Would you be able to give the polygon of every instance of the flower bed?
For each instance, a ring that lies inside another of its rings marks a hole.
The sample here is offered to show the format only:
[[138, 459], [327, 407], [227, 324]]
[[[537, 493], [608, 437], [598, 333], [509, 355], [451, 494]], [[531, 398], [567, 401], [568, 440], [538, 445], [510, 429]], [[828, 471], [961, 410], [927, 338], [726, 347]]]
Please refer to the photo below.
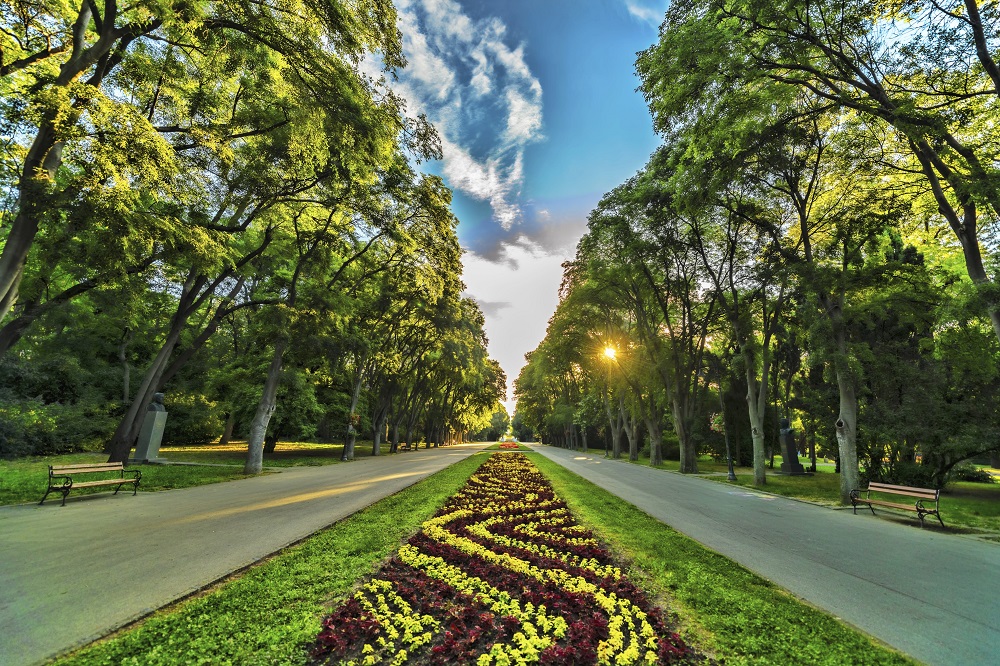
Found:
[[515, 450], [521, 448], [517, 442], [502, 442], [498, 445], [500, 449], [511, 449]]
[[594, 537], [576, 523], [563, 502], [556, 497], [548, 483], [523, 453], [501, 452], [490, 457], [459, 492], [367, 583], [325, 620], [312, 655], [316, 664], [559, 664], [677, 664], [703, 661], [665, 623], [661, 615], [625, 577]]

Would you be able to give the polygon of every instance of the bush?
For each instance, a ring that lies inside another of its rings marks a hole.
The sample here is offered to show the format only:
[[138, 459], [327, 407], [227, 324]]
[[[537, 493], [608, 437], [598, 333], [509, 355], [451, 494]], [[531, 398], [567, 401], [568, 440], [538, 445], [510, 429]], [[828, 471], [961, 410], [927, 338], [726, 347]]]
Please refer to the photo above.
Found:
[[216, 440], [222, 433], [224, 420], [224, 416], [216, 403], [208, 400], [202, 395], [179, 393], [165, 395], [164, 402], [168, 415], [164, 433], [163, 444], [178, 445], [204, 444]]
[[931, 488], [935, 487], [934, 475], [935, 471], [933, 467], [915, 463], [907, 462], [898, 464], [895, 470], [895, 474], [889, 475], [881, 480], [884, 482], [915, 487]]
[[117, 424], [116, 418], [91, 406], [80, 405], [46, 404], [39, 400], [19, 400], [0, 403], [0, 457], [8, 459], [33, 455], [52, 455], [100, 448], [113, 432]]
[[49, 413], [50, 409], [39, 400], [10, 401], [0, 404], [0, 457], [10, 459], [23, 456], [56, 453], [56, 419]]
[[996, 483], [995, 478], [987, 471], [978, 467], [970, 462], [966, 462], [959, 465], [953, 468], [949, 476], [949, 480], [954, 481], [961, 481], [981, 483]]

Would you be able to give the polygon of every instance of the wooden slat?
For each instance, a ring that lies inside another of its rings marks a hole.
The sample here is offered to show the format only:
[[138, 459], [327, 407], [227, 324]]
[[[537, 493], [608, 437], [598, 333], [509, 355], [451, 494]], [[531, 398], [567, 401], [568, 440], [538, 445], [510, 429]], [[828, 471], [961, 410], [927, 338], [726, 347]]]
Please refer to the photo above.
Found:
[[912, 504], [908, 505], [884, 501], [876, 500], [866, 500], [866, 503], [880, 506], [891, 507], [900, 509], [913, 511], [917, 511], [916, 506]]
[[54, 475], [65, 474], [96, 473], [99, 472], [118, 472], [123, 471], [123, 466], [119, 463], [107, 465], [82, 465], [50, 467], [50, 473]]
[[902, 495], [906, 495], [928, 499], [936, 499], [939, 491], [925, 488], [910, 487], [872, 482], [869, 486], [868, 490], [874, 492], [881, 492]]
[[76, 488], [109, 485], [113, 485], [134, 484], [136, 480], [132, 478], [126, 478], [124, 479], [112, 479], [81, 482], [75, 482], [72, 487]]

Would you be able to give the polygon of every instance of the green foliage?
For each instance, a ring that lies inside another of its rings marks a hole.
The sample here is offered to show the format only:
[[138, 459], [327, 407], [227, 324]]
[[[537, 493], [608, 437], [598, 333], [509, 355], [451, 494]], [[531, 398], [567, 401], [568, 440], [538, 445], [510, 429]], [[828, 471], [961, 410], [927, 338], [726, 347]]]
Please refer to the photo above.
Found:
[[954, 467], [951, 471], [950, 478], [955, 481], [992, 484], [997, 482], [995, 477], [987, 471], [971, 463], [965, 463]]
[[164, 430], [163, 445], [180, 445], [201, 444], [217, 439], [221, 433], [222, 414], [218, 406], [200, 394], [186, 393], [172, 393], [163, 401], [168, 413], [166, 426]]

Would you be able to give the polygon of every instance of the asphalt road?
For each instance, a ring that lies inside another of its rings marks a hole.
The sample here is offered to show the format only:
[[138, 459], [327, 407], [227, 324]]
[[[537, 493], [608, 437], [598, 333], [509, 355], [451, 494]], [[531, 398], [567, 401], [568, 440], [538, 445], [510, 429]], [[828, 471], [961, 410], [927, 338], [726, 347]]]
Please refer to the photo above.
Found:
[[0, 666], [29, 666], [90, 642], [173, 601], [198, 590], [301, 539], [482, 449], [483, 445], [462, 445], [359, 460], [349, 464], [288, 469], [276, 474], [192, 488], [148, 493], [69, 497], [65, 508], [53, 497], [43, 505], [0, 506]]
[[859, 511], [827, 508], [678, 474], [546, 446], [534, 446], [537, 451], [588, 480], [631, 503], [652, 516], [802, 598], [926, 664], [955, 665], [1000, 664], [1000, 544], [915, 526]]

